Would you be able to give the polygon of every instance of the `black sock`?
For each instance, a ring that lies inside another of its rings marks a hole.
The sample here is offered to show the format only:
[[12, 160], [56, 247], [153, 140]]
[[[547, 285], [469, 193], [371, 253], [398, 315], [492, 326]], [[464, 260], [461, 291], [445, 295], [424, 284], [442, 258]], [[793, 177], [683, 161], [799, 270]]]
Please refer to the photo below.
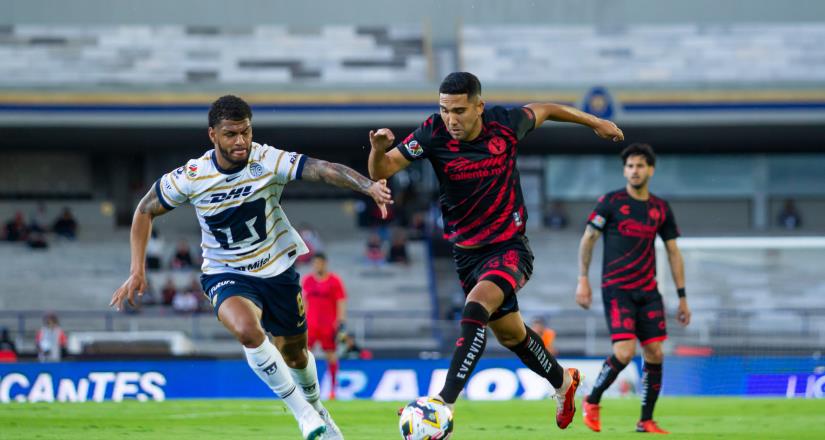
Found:
[[643, 373], [641, 381], [642, 385], [641, 404], [642, 402], [641, 420], [643, 421], [652, 419], [655, 405], [661, 388], [662, 380], [662, 364], [652, 364], [645, 361], [643, 369]]
[[442, 391], [439, 395], [449, 404], [454, 403], [465, 385], [468, 378], [477, 364], [486, 346], [486, 326], [489, 320], [489, 313], [479, 302], [468, 302], [464, 308], [461, 324], [461, 337], [456, 341], [456, 346]]
[[619, 374], [628, 364], [622, 364], [615, 355], [613, 355], [605, 360], [604, 364], [587, 399], [588, 403], [594, 404], [598, 404], [603, 394], [615, 380]]
[[553, 355], [548, 352], [540, 336], [529, 327], [525, 326], [527, 335], [523, 341], [513, 347], [507, 347], [517, 355], [522, 362], [534, 372], [548, 380], [554, 388], [559, 388], [563, 385], [564, 375], [564, 370], [559, 364]]

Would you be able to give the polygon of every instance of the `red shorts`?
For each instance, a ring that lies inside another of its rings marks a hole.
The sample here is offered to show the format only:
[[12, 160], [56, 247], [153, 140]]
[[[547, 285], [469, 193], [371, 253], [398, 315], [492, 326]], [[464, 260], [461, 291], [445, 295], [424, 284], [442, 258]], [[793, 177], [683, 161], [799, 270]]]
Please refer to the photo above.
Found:
[[336, 347], [336, 330], [334, 326], [324, 325], [322, 326], [308, 325], [308, 347], [311, 351], [317, 343], [320, 343], [322, 350], [327, 351], [334, 351]]

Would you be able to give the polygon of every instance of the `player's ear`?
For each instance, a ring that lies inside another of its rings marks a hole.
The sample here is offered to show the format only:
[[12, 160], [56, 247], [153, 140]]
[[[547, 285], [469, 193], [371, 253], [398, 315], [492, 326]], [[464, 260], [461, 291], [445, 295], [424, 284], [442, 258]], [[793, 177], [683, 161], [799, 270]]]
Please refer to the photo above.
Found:
[[208, 127], [208, 135], [213, 145], [213, 146], [218, 144], [216, 138], [216, 132], [212, 126]]
[[477, 109], [479, 113], [479, 114], [483, 112], [485, 105], [485, 101], [479, 96], [476, 97], [477, 101]]

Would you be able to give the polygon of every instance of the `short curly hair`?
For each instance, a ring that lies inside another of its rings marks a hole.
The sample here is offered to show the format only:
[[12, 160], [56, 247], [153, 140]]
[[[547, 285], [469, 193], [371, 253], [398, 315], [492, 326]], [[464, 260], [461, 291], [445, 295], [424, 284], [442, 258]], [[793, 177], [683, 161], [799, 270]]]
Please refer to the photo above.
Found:
[[621, 153], [622, 163], [626, 165], [627, 159], [631, 156], [644, 156], [648, 166], [655, 167], [656, 156], [652, 148], [649, 144], [641, 143], [633, 143], [624, 149]]
[[208, 116], [208, 120], [209, 126], [213, 128], [223, 120], [240, 121], [244, 119], [252, 120], [252, 112], [250, 107], [242, 98], [232, 95], [226, 95], [220, 97], [211, 104]]

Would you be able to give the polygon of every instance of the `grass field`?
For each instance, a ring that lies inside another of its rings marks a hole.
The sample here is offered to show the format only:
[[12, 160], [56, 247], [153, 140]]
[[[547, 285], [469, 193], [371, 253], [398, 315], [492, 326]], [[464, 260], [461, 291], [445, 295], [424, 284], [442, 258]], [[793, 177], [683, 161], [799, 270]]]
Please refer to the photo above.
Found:
[[[89, 440], [98, 439], [195, 439], [199, 440], [218, 439], [300, 439], [295, 421], [280, 402], [261, 400], [179, 400], [175, 401], [140, 403], [132, 401], [120, 403], [16, 403], [0, 405], [0, 440], [34, 439]], [[674, 439], [825, 439], [825, 400], [746, 399], [724, 398], [674, 398], [661, 398], [656, 414], [661, 426], [671, 431]], [[458, 402], [456, 428], [453, 438], [458, 440], [561, 439], [638, 439], [641, 434], [633, 432], [639, 411], [637, 399], [603, 401], [603, 433], [591, 433], [581, 422], [579, 416], [567, 430], [559, 430], [552, 419], [553, 401]], [[375, 439], [399, 439], [396, 411], [402, 403], [361, 401], [337, 402], [327, 404], [348, 440]]]

